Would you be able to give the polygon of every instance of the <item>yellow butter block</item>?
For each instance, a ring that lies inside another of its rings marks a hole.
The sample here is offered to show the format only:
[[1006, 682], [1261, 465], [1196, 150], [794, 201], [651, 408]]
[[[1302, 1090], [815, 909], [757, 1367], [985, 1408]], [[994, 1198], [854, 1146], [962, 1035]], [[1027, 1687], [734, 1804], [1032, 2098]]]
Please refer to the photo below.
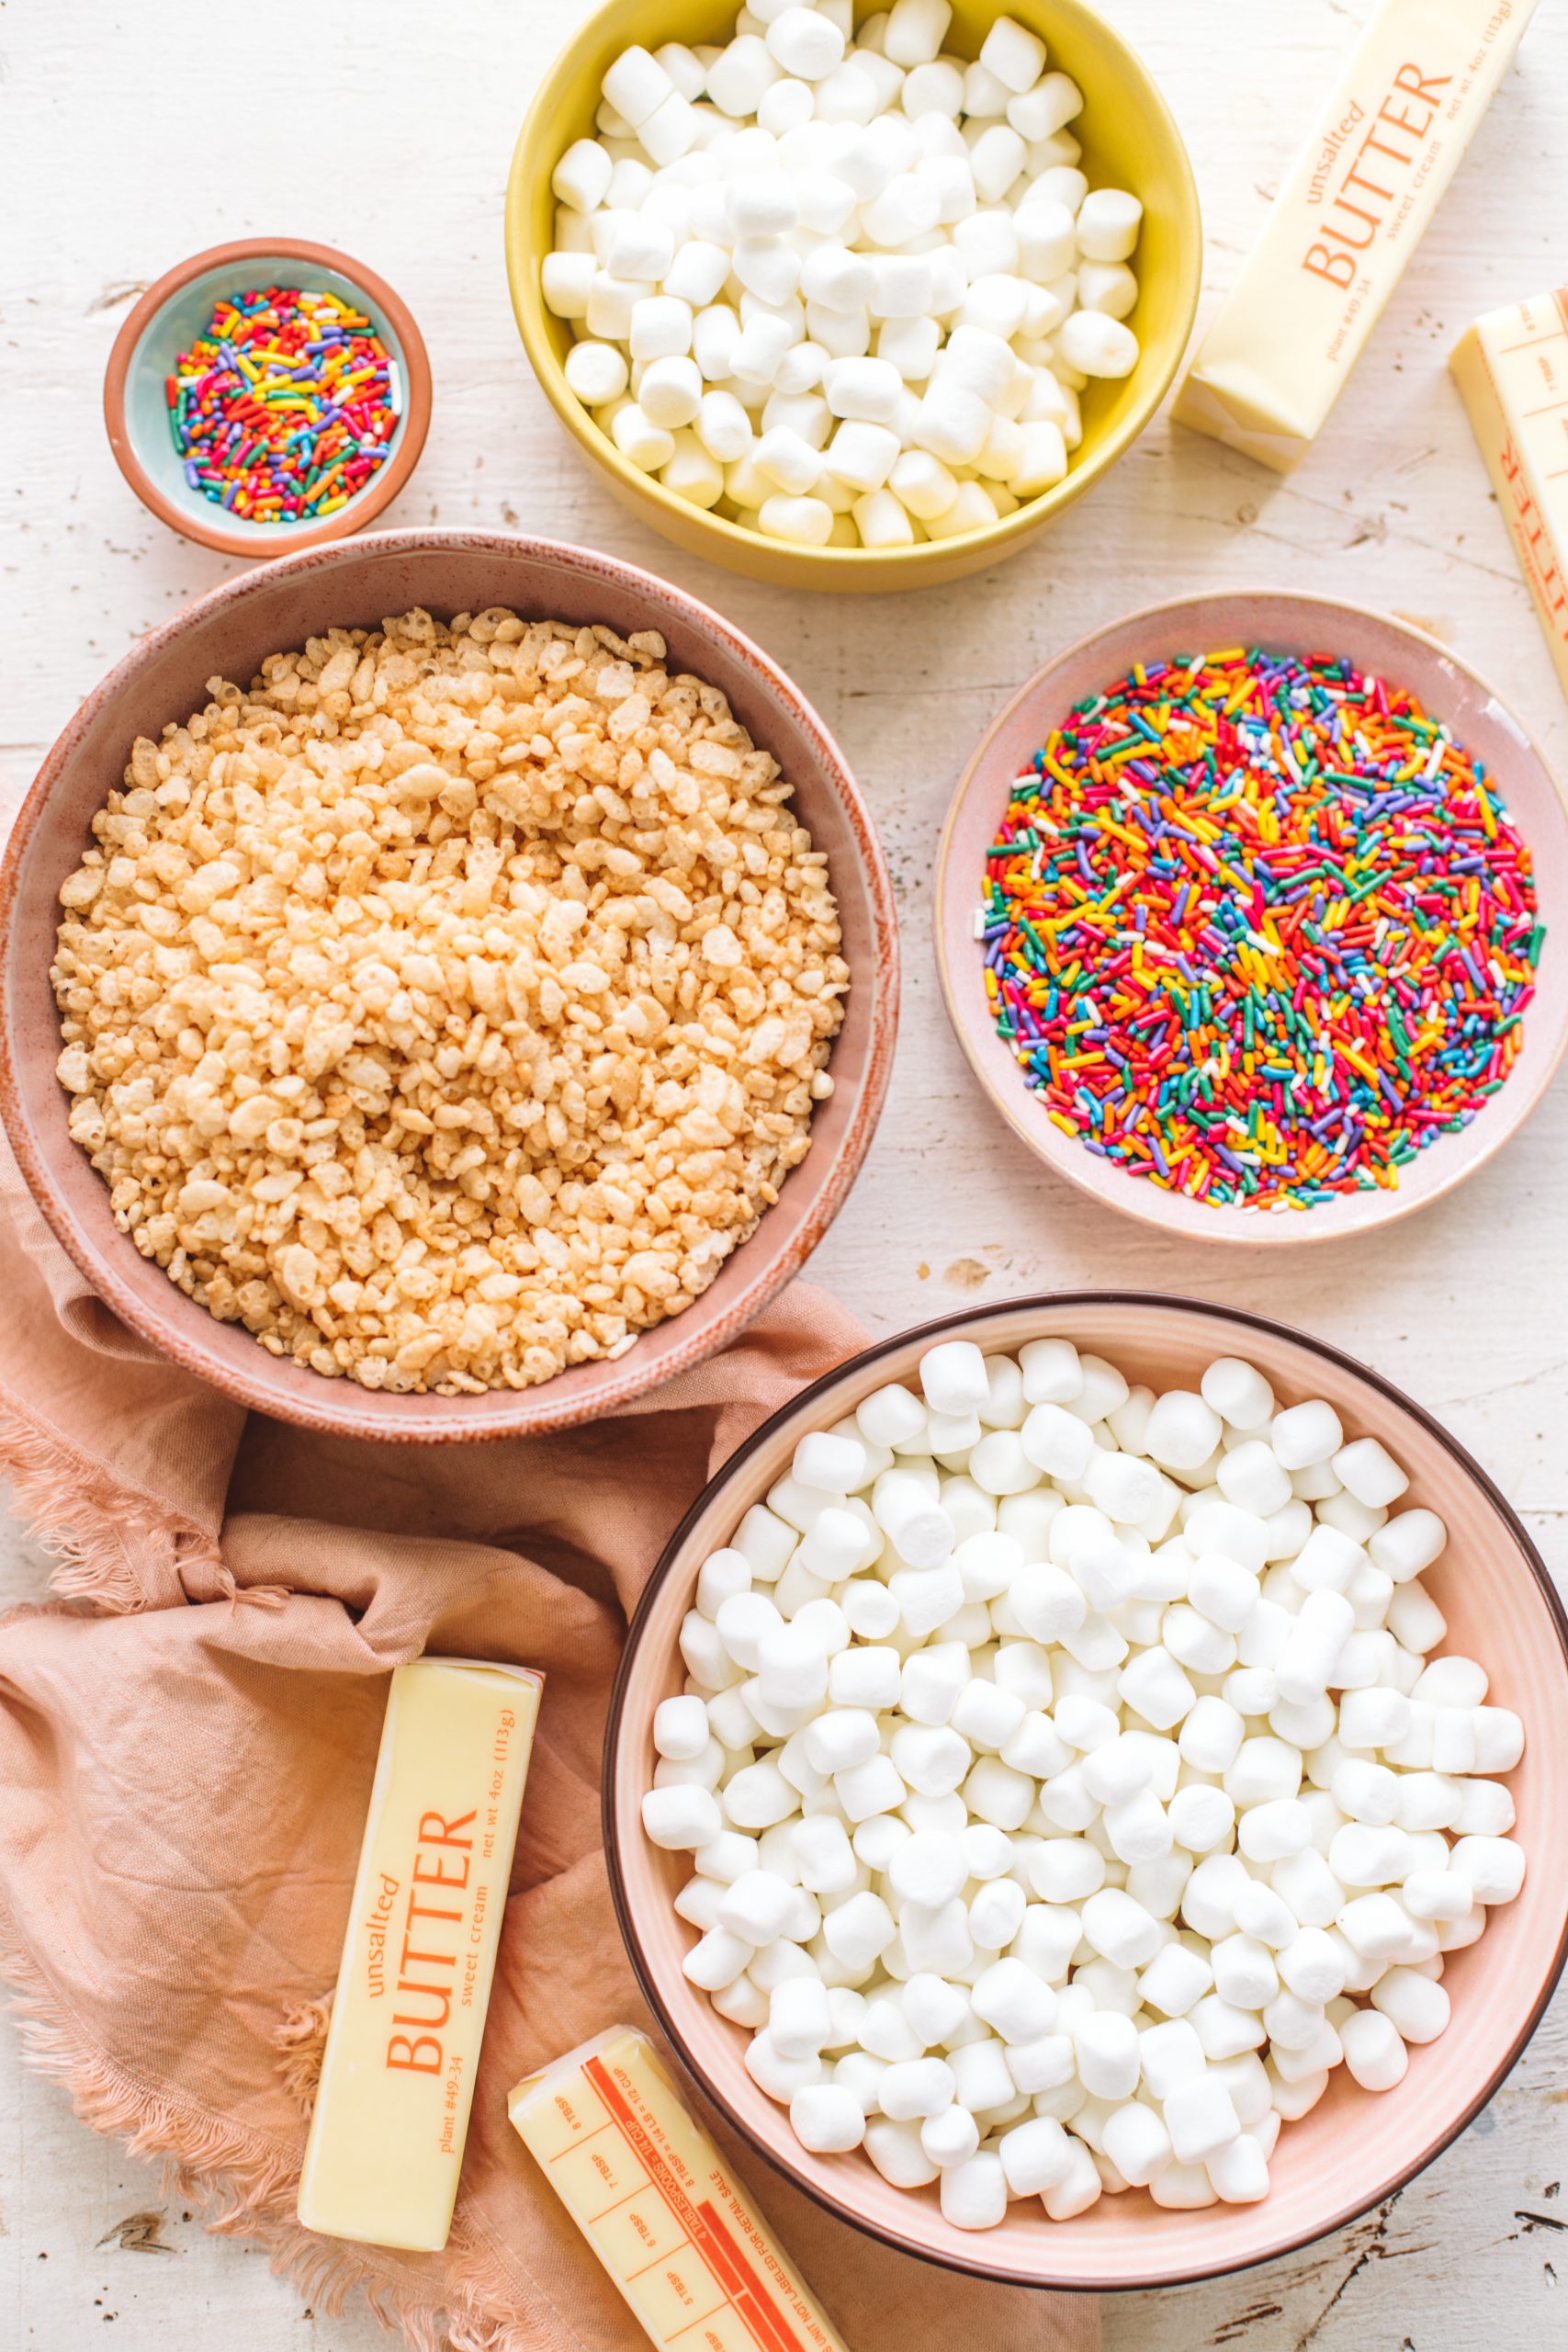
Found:
[[1563, 688], [1568, 694], [1568, 288], [1483, 316], [1462, 337], [1449, 363], [1463, 400]]
[[393, 1672], [321, 2078], [304, 2161], [297, 2211], [303, 2226], [322, 2234], [414, 2251], [439, 2251], [449, 2233], [543, 1678], [529, 1670], [475, 1661], [423, 1657]]
[[844, 2346], [750, 2207], [715, 2144], [683, 2105], [649, 2040], [636, 2029], [617, 2026], [517, 2085], [508, 2103], [512, 2123], [659, 2352], [845, 2352]]
[[1322, 426], [1513, 59], [1536, 0], [1382, 0], [1280, 191], [1235, 287], [1207, 331], [1174, 405], [1175, 417], [1280, 472], [1292, 470]]

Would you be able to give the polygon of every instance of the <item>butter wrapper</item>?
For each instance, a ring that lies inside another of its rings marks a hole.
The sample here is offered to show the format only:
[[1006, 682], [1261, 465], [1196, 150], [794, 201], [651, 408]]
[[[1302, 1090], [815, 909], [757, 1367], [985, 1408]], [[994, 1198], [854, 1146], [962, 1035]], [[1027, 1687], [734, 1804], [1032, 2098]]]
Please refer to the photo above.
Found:
[[1293, 469], [1323, 425], [1515, 55], [1536, 0], [1382, 0], [1281, 187], [1238, 282], [1207, 331], [1173, 407], [1178, 419], [1281, 473]]
[[439, 2251], [449, 2233], [543, 1679], [530, 1670], [476, 1661], [424, 1657], [394, 1671], [297, 2206], [300, 2223], [318, 2233], [413, 2251]]

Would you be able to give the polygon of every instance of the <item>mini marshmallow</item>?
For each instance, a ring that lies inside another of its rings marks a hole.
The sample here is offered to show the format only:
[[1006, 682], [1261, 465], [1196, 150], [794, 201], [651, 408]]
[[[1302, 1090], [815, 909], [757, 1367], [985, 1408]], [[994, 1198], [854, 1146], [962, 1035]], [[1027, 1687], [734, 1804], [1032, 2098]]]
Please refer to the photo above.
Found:
[[901, 2124], [879, 2118], [867, 2121], [863, 2144], [874, 2166], [891, 2185], [903, 2188], [919, 2188], [939, 2178], [939, 2166], [925, 2154], [919, 2132], [912, 2124]]
[[919, 2122], [919, 2139], [922, 2151], [942, 2172], [966, 2162], [979, 2146], [979, 2126], [967, 2109], [954, 2103]]
[[999, 2156], [983, 2148], [968, 2160], [941, 2173], [940, 2202], [943, 2218], [954, 2227], [968, 2229], [994, 2228], [1006, 2215], [1008, 2187]]
[[780, 494], [767, 498], [759, 512], [761, 528], [769, 535], [798, 545], [825, 546], [833, 529], [832, 509], [818, 498], [807, 496], [792, 497]]
[[[886, 18], [882, 47], [888, 61], [908, 69], [936, 60], [941, 51], [953, 14], [949, 0], [895, 0]], [[866, 29], [863, 24], [858, 38], [863, 42]]]
[[1450, 2015], [1450, 1999], [1442, 1986], [1416, 1969], [1398, 1966], [1389, 1969], [1371, 1992], [1371, 2006], [1388, 2018], [1404, 2043], [1425, 2043], [1437, 2038], [1447, 2029]]
[[1372, 1510], [1385, 1508], [1407, 1490], [1409, 1479], [1378, 1440], [1361, 1437], [1338, 1450], [1332, 1457], [1332, 1467], [1346, 1489], [1359, 1502]]
[[662, 1701], [655, 1711], [653, 1725], [653, 1745], [661, 1758], [690, 1760], [700, 1757], [709, 1743], [708, 1713], [700, 1696], [680, 1696]]
[[633, 130], [638, 130], [674, 92], [674, 85], [664, 69], [645, 49], [634, 46], [621, 52], [603, 76], [604, 96]]
[[1404, 2042], [1392, 2020], [1376, 2009], [1356, 2010], [1340, 2028], [1340, 2039], [1347, 2070], [1362, 2088], [1374, 2091], [1389, 2090], [1403, 2079], [1409, 2063]]
[[1520, 1890], [1525, 1873], [1525, 1856], [1522, 1848], [1506, 1836], [1463, 1835], [1451, 1850], [1450, 1868], [1470, 1885], [1475, 1901], [1491, 1905], [1512, 1901]]
[[1419, 1507], [1396, 1513], [1368, 1537], [1367, 1548], [1373, 1564], [1392, 1577], [1396, 1585], [1409, 1581], [1439, 1558], [1447, 1544], [1447, 1528], [1436, 1513]]
[[1276, 1416], [1269, 1429], [1269, 1442], [1281, 1465], [1290, 1472], [1327, 1464], [1344, 1443], [1344, 1432], [1337, 1414], [1326, 1403], [1317, 1400], [1289, 1408]]
[[717, 1799], [706, 1790], [690, 1784], [650, 1789], [642, 1798], [641, 1817], [645, 1832], [652, 1844], [670, 1850], [694, 1849], [718, 1835], [724, 1822]]
[[849, 2152], [862, 2144], [866, 2130], [866, 2113], [860, 2101], [848, 2087], [835, 2083], [805, 2086], [795, 2093], [789, 2103], [790, 2124], [801, 2144], [811, 2152], [837, 2154]]
[[1131, 2018], [1100, 2009], [1082, 2019], [1075, 2028], [1074, 2038], [1079, 2078], [1092, 2096], [1120, 2100], [1130, 2097], [1137, 2083], [1140, 2065], [1138, 2031]]
[[1046, 43], [1015, 20], [1004, 16], [994, 20], [980, 48], [978, 62], [1015, 96], [1032, 88], [1043, 71], [1046, 59]]
[[928, 1407], [933, 1411], [953, 1415], [976, 1413], [987, 1401], [989, 1394], [983, 1354], [973, 1342], [961, 1340], [942, 1343], [927, 1351], [919, 1363], [919, 1379]]
[[1144, 210], [1139, 199], [1125, 191], [1114, 189], [1094, 189], [1085, 195], [1077, 213], [1077, 249], [1089, 261], [1104, 264], [1126, 263], [1136, 246]]
[[893, 2064], [880, 2081], [878, 2096], [883, 2113], [892, 2120], [903, 2121], [922, 2120], [941, 2113], [954, 2102], [955, 2079], [952, 2068], [940, 2058], [927, 2056]]
[[1179, 1472], [1195, 1469], [1208, 1458], [1219, 1443], [1223, 1426], [1219, 1416], [1197, 1393], [1171, 1390], [1159, 1396], [1151, 1409], [1145, 1433], [1145, 1448], [1151, 1459], [1166, 1469]]
[[1162, 2101], [1163, 2118], [1178, 2164], [1202, 2163], [1240, 2135], [1240, 2122], [1229, 2092], [1206, 2074], [1180, 2085]]

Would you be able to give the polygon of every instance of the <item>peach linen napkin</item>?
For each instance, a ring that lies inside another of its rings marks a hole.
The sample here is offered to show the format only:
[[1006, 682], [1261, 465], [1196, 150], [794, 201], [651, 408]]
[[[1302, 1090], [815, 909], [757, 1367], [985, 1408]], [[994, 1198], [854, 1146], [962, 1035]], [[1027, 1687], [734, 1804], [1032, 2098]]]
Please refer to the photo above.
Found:
[[[65, 2083], [85, 2121], [169, 2164], [215, 2229], [259, 2237], [318, 2307], [332, 2311], [355, 2286], [423, 2352], [637, 2352], [643, 2335], [533, 2168], [505, 2118], [513, 2081], [615, 2020], [647, 2022], [614, 1918], [599, 1832], [600, 1754], [608, 1695], [626, 1620], [668, 1535], [714, 1468], [784, 1398], [862, 1344], [856, 1324], [826, 1295], [798, 1284], [732, 1348], [614, 1419], [541, 1439], [457, 1448], [381, 1447], [329, 1440], [246, 1413], [147, 1350], [93, 1295], [59, 1250], [0, 1150], [0, 1454], [22, 1507], [61, 1556], [54, 1600], [0, 1620], [0, 1963], [15, 1984], [32, 2053]], [[455, 2225], [444, 2255], [409, 2256], [313, 2237], [293, 2214], [310, 2085], [339, 1955], [390, 1668], [428, 1649], [527, 1663], [547, 1677]], [[1100, 2337], [1093, 2301], [986, 2286], [900, 2256], [829, 2219], [739, 2146], [710, 2111], [707, 2120], [855, 2352], [1093, 2352]]]

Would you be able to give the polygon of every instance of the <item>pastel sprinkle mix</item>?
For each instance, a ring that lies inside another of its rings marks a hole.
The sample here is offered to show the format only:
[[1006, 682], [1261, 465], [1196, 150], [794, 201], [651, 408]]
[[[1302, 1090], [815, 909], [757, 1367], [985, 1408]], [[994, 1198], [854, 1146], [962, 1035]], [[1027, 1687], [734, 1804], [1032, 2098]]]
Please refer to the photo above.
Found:
[[332, 293], [275, 287], [236, 293], [217, 303], [202, 336], [179, 356], [164, 383], [171, 434], [189, 487], [237, 515], [262, 523], [289, 523], [328, 516], [346, 504], [385, 460], [401, 410], [399, 373], [368, 317]]
[[1537, 919], [1531, 856], [1482, 767], [1408, 692], [1325, 655], [1300, 660], [1236, 649], [1134, 671], [1078, 707], [1019, 776], [988, 857], [979, 929], [992, 1016], [1052, 1122], [1095, 1154], [1158, 1188], [1251, 1209], [1305, 1209], [1340, 1193], [1394, 1187], [1419, 1150], [1472, 1122], [1516, 1062], [1544, 933]]

